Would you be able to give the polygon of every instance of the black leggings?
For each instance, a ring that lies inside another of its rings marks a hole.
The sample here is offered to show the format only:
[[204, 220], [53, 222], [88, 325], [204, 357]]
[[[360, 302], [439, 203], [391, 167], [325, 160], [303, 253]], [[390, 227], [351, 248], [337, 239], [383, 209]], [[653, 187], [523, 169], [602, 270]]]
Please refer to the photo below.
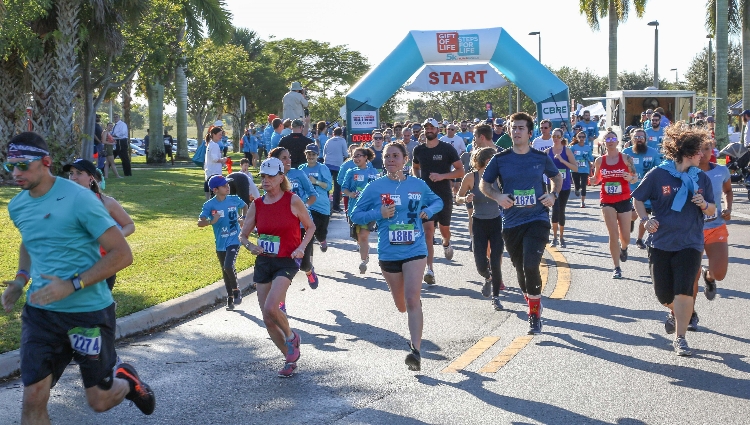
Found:
[[[306, 273], [312, 270], [313, 264], [312, 266], [313, 246], [312, 239], [307, 245], [305, 249], [303, 257], [299, 269]], [[304, 239], [306, 232], [305, 228], [301, 228], [301, 239]]]
[[[540, 269], [540, 265], [545, 248], [548, 242], [551, 225], [548, 221], [537, 220], [511, 228], [503, 229], [503, 236], [508, 253], [516, 270], [519, 286], [523, 293], [532, 296], [540, 295], [542, 283]], [[474, 251], [481, 249], [475, 246]]]
[[565, 210], [571, 191], [570, 189], [560, 191], [559, 195], [555, 202], [553, 206], [551, 223], [559, 223], [560, 226], [565, 226], [566, 219], [565, 216]]
[[[329, 223], [330, 219], [330, 215], [320, 213], [316, 211], [311, 210], [310, 212], [314, 223], [316, 227], [314, 235], [318, 242], [326, 241], [328, 230]], [[310, 242], [309, 246], [313, 245]]]
[[580, 190], [581, 196], [586, 197], [586, 192], [589, 174], [590, 173], [581, 173], [573, 172], [572, 177], [576, 191]]
[[227, 247], [226, 251], [216, 251], [220, 263], [222, 268], [222, 272], [226, 290], [227, 290], [228, 296], [233, 296], [233, 290], [238, 289], [237, 276], [235, 266], [236, 260], [239, 250], [239, 245], [236, 245]]
[[[482, 219], [475, 217], [473, 219], [473, 250], [476, 268], [479, 274], [486, 279], [491, 276], [492, 280], [492, 284], [493, 296], [499, 296], [500, 284], [502, 280], [501, 265], [501, 259], [504, 247], [504, 242], [502, 236], [502, 219], [499, 215], [496, 219]], [[489, 243], [490, 251], [489, 267], [491, 267], [492, 273], [488, 267], [488, 261], [486, 255], [486, 250]]]
[[337, 181], [339, 172], [338, 170], [331, 170], [332, 181], [334, 185], [332, 205], [332, 210], [341, 210], [341, 200], [342, 196], [341, 187]]

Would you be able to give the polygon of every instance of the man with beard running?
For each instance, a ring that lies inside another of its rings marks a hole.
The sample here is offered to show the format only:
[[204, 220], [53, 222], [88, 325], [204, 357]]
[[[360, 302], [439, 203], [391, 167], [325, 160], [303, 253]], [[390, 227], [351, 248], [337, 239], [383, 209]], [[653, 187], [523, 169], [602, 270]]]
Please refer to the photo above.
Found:
[[[640, 128], [636, 128], [632, 133], [631, 138], [634, 144], [630, 147], [623, 150], [623, 153], [631, 157], [636, 171], [638, 180], [630, 184], [631, 193], [637, 188], [646, 173], [662, 162], [663, 157], [658, 150], [647, 145], [646, 136], [646, 131]], [[643, 220], [639, 223], [638, 236], [636, 242], [636, 246], [640, 249], [644, 250], [647, 248], [643, 240], [646, 231]], [[647, 213], [651, 215], [651, 203], [647, 199], [644, 203]], [[637, 213], [633, 210], [631, 226], [631, 233], [634, 226], [634, 221], [638, 218]]]
[[[541, 259], [548, 241], [551, 227], [549, 213], [562, 188], [563, 178], [551, 157], [544, 153], [531, 148], [529, 141], [533, 130], [533, 118], [526, 113], [518, 112], [511, 117], [510, 127], [513, 140], [513, 147], [494, 155], [486, 168], [479, 185], [481, 192], [493, 199], [504, 209], [503, 220], [503, 237], [507, 251], [516, 270], [519, 286], [523, 293], [528, 305], [529, 334], [539, 334], [542, 330], [541, 311], [541, 290], [542, 282], [540, 270]], [[551, 191], [547, 194], [541, 175], [546, 175], [551, 183]], [[492, 185], [499, 179], [501, 190]]]
[[434, 252], [433, 241], [436, 224], [438, 223], [442, 238], [445, 258], [451, 260], [453, 256], [453, 248], [450, 244], [450, 226], [453, 202], [452, 197], [451, 180], [463, 178], [464, 170], [456, 149], [448, 143], [442, 142], [437, 139], [438, 123], [434, 118], [427, 118], [421, 126], [425, 134], [426, 142], [414, 148], [413, 155], [412, 174], [417, 177], [421, 177], [432, 191], [440, 197], [443, 202], [443, 209], [428, 220], [423, 220], [425, 237], [428, 252], [427, 261], [427, 269], [424, 276], [424, 281], [430, 285], [435, 284], [433, 265]]

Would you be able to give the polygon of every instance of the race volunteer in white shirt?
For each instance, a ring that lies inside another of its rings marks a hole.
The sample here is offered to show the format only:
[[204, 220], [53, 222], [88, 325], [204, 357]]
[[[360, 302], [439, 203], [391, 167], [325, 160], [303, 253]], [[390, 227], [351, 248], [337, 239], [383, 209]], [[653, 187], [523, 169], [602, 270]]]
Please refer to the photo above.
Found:
[[129, 134], [127, 124], [120, 120], [120, 116], [117, 114], [113, 114], [114, 125], [112, 135], [116, 143], [115, 150], [116, 148], [116, 157], [119, 156], [121, 160], [124, 176], [132, 176], [130, 156]]
[[[466, 152], [466, 146], [465, 142], [463, 138], [457, 135], [457, 127], [453, 124], [447, 124], [447, 135], [440, 138], [440, 140], [449, 144], [455, 148], [460, 158], [462, 154]], [[452, 189], [454, 198], [461, 184], [461, 179], [454, 179], [452, 183]]]
[[545, 119], [540, 122], [540, 128], [542, 135], [534, 139], [532, 143], [532, 147], [537, 150], [542, 151], [548, 148], [553, 146], [553, 140], [551, 135], [552, 125], [551, 121]]
[[205, 195], [207, 200], [211, 198], [213, 194], [209, 189], [208, 182], [211, 177], [217, 175], [222, 175], [223, 166], [226, 162], [227, 158], [222, 156], [222, 150], [217, 142], [222, 138], [222, 127], [213, 127], [210, 132], [210, 138], [207, 144], [204, 162], [204, 172], [205, 176], [204, 189]]

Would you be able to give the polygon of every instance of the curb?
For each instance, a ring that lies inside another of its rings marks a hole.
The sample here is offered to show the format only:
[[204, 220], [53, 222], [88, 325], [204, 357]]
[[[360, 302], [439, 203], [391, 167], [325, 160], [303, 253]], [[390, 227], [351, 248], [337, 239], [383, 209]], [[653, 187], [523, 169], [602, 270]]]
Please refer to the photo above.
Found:
[[[226, 298], [226, 292], [223, 279], [210, 285], [179, 297], [156, 305], [121, 318], [117, 319], [115, 333], [116, 341], [148, 330], [175, 320], [181, 319], [202, 309], [209, 307]], [[0, 379], [4, 379], [20, 372], [20, 349], [0, 354]], [[238, 285], [244, 293], [249, 289], [252, 282], [253, 267], [238, 273]]]

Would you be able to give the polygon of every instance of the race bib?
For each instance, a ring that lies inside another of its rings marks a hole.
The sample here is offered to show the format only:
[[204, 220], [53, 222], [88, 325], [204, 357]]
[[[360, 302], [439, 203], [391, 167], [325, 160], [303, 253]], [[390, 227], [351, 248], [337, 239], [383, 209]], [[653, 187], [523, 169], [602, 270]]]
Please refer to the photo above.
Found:
[[406, 245], [414, 243], [415, 234], [414, 225], [412, 224], [393, 224], [388, 227], [389, 238], [389, 242], [394, 245]]
[[279, 254], [280, 246], [280, 237], [271, 235], [260, 234], [258, 238], [258, 245], [264, 252], [264, 254], [271, 256], [276, 256]]
[[605, 184], [605, 193], [612, 195], [622, 194], [622, 186], [620, 182], [608, 182], [606, 183]]
[[588, 162], [584, 159], [582, 159], [577, 161], [577, 164], [579, 168], [587, 168], [588, 166]]
[[98, 328], [86, 328], [76, 327], [68, 331], [68, 334], [73, 350], [84, 356], [98, 357], [100, 353], [102, 343], [100, 329]]
[[716, 208], [714, 214], [710, 216], [704, 214], [704, 221], [709, 222], [707, 221], [712, 221], [718, 218], [719, 208]]
[[528, 190], [514, 190], [514, 206], [521, 207], [527, 207], [532, 206], [536, 204], [536, 198], [534, 189], [530, 189]]
[[564, 180], [567, 176], [567, 169], [558, 169]]
[[354, 175], [354, 180], [356, 181], [363, 182], [365, 180], [365, 176], [361, 174], [357, 175]]
[[391, 196], [390, 194], [390, 199], [393, 201], [394, 205], [400, 206], [401, 204], [400, 195], [398, 194], [392, 194]]

